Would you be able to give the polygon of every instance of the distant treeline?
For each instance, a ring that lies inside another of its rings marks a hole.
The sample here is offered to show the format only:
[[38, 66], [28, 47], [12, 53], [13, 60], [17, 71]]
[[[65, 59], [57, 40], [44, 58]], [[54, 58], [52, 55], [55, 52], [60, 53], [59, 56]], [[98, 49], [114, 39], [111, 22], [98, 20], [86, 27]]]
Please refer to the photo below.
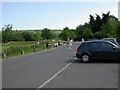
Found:
[[97, 39], [106, 38], [116, 38], [120, 43], [120, 23], [116, 17], [112, 15], [111, 16], [109, 11], [108, 13], [104, 14], [106, 13], [103, 13], [102, 16], [101, 18], [97, 13], [95, 16], [91, 15], [89, 15], [90, 20], [83, 25], [79, 25], [75, 28], [77, 29], [70, 29], [67, 27], [63, 28], [63, 30], [53, 30], [46, 28], [45, 28], [41, 30], [37, 30], [31, 31], [33, 30], [27, 31], [23, 31], [15, 30], [17, 31], [12, 30], [13, 25], [12, 24], [6, 25], [2, 28], [2, 42], [7, 43], [5, 42], [14, 41], [34, 41], [48, 39], [58, 38], [60, 39], [67, 40], [71, 38], [78, 41], [82, 41], [81, 40], [83, 37], [86, 41], [87, 40], [91, 38], [99, 38]]
[[46, 28], [42, 30], [29, 30], [31, 31], [27, 30], [26, 31], [22, 30], [18, 30], [6, 29], [2, 30], [2, 42], [6, 43], [12, 41], [36, 41], [43, 40], [47, 39], [48, 41], [48, 39], [59, 38], [59, 33], [61, 33], [61, 31], [57, 30], [59, 31], [54, 31], [53, 29], [53, 31], [49, 29]]

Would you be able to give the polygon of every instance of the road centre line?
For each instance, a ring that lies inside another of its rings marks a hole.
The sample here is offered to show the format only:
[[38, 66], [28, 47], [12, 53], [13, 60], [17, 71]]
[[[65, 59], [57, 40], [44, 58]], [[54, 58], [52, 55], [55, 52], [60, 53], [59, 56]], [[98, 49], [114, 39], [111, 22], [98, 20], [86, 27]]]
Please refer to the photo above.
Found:
[[36, 88], [38, 89], [35, 90], [37, 90], [44, 87], [44, 86], [52, 80], [59, 74], [69, 66], [75, 61], [73, 59], [73, 61], [69, 63], [59, 71], [55, 74], [49, 79], [43, 83], [43, 84]]

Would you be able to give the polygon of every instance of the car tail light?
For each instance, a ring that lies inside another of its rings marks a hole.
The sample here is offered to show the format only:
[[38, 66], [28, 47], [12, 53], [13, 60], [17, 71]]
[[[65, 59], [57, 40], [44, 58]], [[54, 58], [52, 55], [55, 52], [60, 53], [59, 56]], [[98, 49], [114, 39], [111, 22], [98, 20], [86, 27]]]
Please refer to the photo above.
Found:
[[77, 53], [81, 52], [80, 51], [80, 49], [77, 49]]

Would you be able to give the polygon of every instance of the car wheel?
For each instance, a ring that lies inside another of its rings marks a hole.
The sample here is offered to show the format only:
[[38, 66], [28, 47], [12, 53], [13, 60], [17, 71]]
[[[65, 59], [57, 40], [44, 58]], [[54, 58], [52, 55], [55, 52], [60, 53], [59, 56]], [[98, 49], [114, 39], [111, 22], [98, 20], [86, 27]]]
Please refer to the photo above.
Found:
[[90, 56], [86, 54], [84, 54], [84, 56], [83, 54], [81, 58], [82, 62], [84, 62], [86, 63], [90, 61]]

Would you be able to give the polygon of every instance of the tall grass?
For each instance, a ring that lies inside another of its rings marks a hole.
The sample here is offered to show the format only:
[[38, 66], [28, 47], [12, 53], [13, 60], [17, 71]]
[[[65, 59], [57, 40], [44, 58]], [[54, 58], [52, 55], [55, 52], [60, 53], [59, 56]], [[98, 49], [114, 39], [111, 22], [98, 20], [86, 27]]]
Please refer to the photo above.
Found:
[[[23, 41], [15, 42], [11, 41], [13, 42], [3, 43], [2, 46], [2, 58], [7, 58], [15, 56], [22, 55], [23, 53], [20, 52], [23, 51], [24, 51], [24, 54], [26, 54], [28, 53], [40, 51], [46, 49], [46, 43], [54, 43], [58, 42], [58, 39], [54, 40], [50, 40], [40, 41]], [[36, 43], [39, 42], [39, 44]]]

